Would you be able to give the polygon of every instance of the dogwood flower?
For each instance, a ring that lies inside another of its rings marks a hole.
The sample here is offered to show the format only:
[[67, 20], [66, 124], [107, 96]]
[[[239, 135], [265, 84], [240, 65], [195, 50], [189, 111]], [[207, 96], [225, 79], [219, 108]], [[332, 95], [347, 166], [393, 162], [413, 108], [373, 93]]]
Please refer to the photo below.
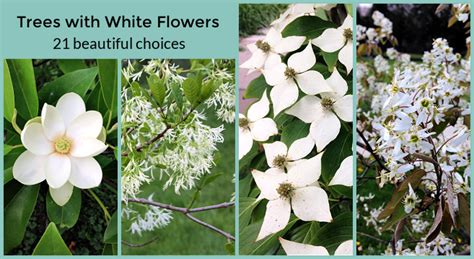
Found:
[[249, 74], [256, 70], [262, 69], [266, 63], [267, 59], [280, 59], [279, 54], [284, 54], [293, 51], [297, 50], [303, 43], [307, 37], [301, 36], [291, 36], [283, 38], [280, 32], [274, 29], [275, 28], [270, 28], [265, 38], [254, 43], [247, 45], [247, 47], [252, 54], [250, 58], [239, 67], [249, 69]]
[[329, 206], [328, 196], [325, 191], [316, 185], [321, 173], [321, 162], [322, 152], [314, 157], [296, 164], [287, 173], [283, 173], [280, 169], [275, 168], [271, 168], [264, 172], [253, 170], [252, 173], [254, 179], [261, 192], [259, 199], [267, 199], [268, 201], [264, 218], [260, 231], [257, 237], [257, 241], [262, 239], [285, 228], [290, 218], [291, 209], [300, 220], [309, 221], [330, 222], [332, 218]]
[[338, 60], [345, 66], [348, 74], [350, 73], [353, 67], [353, 54], [352, 37], [353, 33], [352, 31], [353, 21], [351, 16], [348, 14], [343, 23], [340, 27], [336, 28], [329, 28], [324, 31], [320, 36], [312, 40], [312, 43], [318, 47], [326, 53], [330, 53], [335, 52], [339, 50], [338, 56]]
[[251, 150], [253, 144], [253, 140], [260, 141], [267, 141], [270, 136], [278, 134], [278, 130], [274, 121], [270, 118], [263, 118], [268, 114], [269, 110], [269, 101], [266, 94], [266, 89], [263, 94], [261, 99], [257, 102], [251, 105], [248, 110], [247, 115], [239, 114], [239, 159], [240, 159]]
[[103, 119], [101, 114], [96, 111], [86, 111], [84, 102], [80, 96], [74, 93], [67, 93], [58, 100], [56, 107], [44, 103], [40, 118], [34, 119], [27, 123], [21, 133], [21, 142], [27, 150], [21, 154], [15, 162], [13, 168], [13, 177], [24, 185], [34, 185], [46, 180], [49, 186], [49, 191], [54, 201], [61, 206], [65, 205], [71, 197], [74, 186], [83, 189], [93, 188], [100, 185], [102, 178], [102, 170], [100, 165], [93, 157], [103, 152], [108, 147], [98, 138], [102, 130]]
[[329, 186], [336, 185], [342, 185], [347, 186], [349, 187], [353, 185], [353, 178], [352, 176], [353, 172], [352, 168], [353, 164], [353, 156], [349, 156], [342, 161], [334, 176], [331, 181], [330, 180]]
[[296, 104], [286, 111], [287, 114], [292, 115], [307, 123], [311, 123], [310, 130], [310, 134], [315, 141], [318, 152], [322, 151], [327, 145], [336, 138], [339, 133], [341, 125], [339, 119], [348, 122], [352, 122], [353, 102], [352, 95], [345, 95], [348, 89], [347, 82], [342, 78], [336, 68], [327, 80], [328, 84], [332, 90], [332, 92], [328, 92], [320, 93], [322, 98], [310, 95], [307, 95], [300, 99]]
[[[279, 237], [279, 241], [287, 255], [291, 256], [294, 255], [316, 255], [327, 256], [330, 254], [325, 247], [299, 243], [292, 241], [287, 240]], [[353, 255], [353, 240], [348, 240], [341, 243], [337, 248], [334, 255], [339, 256], [349, 255]]]
[[281, 172], [285, 172], [285, 168], [289, 169], [310, 153], [314, 146], [314, 142], [310, 136], [299, 139], [293, 142], [289, 149], [287, 147], [283, 142], [278, 141], [271, 143], [267, 144], [263, 144], [265, 152], [267, 163], [269, 167], [274, 168], [281, 170]]
[[298, 86], [306, 94], [312, 95], [324, 92], [331, 91], [322, 74], [314, 70], [310, 70], [316, 62], [316, 59], [310, 42], [303, 51], [291, 55], [288, 60], [287, 65], [280, 61], [279, 63], [269, 65], [269, 69], [265, 69], [263, 72], [266, 82], [273, 87], [270, 94], [273, 104], [274, 116], [278, 115], [283, 110], [294, 104], [298, 98]]

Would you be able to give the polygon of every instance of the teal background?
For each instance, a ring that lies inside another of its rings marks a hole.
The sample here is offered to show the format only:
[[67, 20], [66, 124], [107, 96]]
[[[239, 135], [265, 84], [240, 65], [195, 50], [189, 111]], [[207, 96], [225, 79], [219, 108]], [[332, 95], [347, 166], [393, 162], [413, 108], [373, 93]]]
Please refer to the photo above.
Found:
[[[78, 58], [82, 59], [93, 58], [115, 58], [120, 60], [126, 58], [238, 58], [238, 3], [348, 3], [353, 4], [353, 18], [357, 3], [456, 3], [467, 2], [474, 3], [474, 1], [390, 0], [381, 1], [368, 0], [364, 1], [356, 0], [335, 1], [331, 0], [322, 1], [318, 0], [282, 1], [268, 0], [91, 0], [1, 0], [1, 25], [0, 58]], [[81, 15], [94, 15], [99, 18], [105, 15], [138, 15], [154, 20], [159, 15], [168, 15], [178, 18], [218, 18], [220, 22], [219, 28], [201, 29], [165, 29], [156, 27], [140, 29], [108, 29], [102, 21], [101, 28], [68, 29], [65, 25], [60, 28], [26, 29], [20, 29], [16, 15], [25, 15], [31, 18], [54, 18], [77, 17]], [[53, 50], [53, 37], [71, 37], [75, 36], [83, 40], [97, 40], [115, 37], [140, 39], [144, 36], [149, 39], [158, 40], [162, 37], [168, 40], [186, 40], [186, 49], [180, 50]], [[353, 186], [354, 200], [353, 234], [355, 240], [356, 228], [355, 206], [356, 185]], [[173, 258], [207, 258], [210, 256], [159, 256]], [[0, 207], [0, 232], [3, 232], [3, 204]], [[353, 88], [355, 106], [357, 98], [354, 72]], [[238, 213], [239, 207], [236, 203], [236, 224], [235, 229], [239, 229], [238, 224]], [[3, 89], [0, 94], [1, 103], [0, 112], [3, 114]], [[238, 90], [236, 85], [236, 110], [238, 112]], [[3, 168], [3, 148], [1, 152], [0, 168]], [[236, 233], [236, 255], [239, 247], [238, 235]], [[235, 146], [236, 161], [238, 161], [238, 145]], [[0, 250], [3, 254], [3, 239], [0, 243]], [[263, 256], [245, 256], [245, 258], [260, 258]], [[236, 181], [236, 197], [238, 197], [238, 181]], [[117, 256], [101, 256], [101, 258], [117, 258]], [[126, 258], [142, 258], [142, 256], [126, 256]], [[0, 129], [3, 133], [3, 120], [0, 121]], [[121, 107], [120, 95], [118, 95], [118, 107]], [[0, 201], [3, 202], [3, 190], [0, 194]], [[471, 84], [471, 102], [474, 91]], [[236, 143], [238, 143], [238, 132], [236, 127]], [[369, 258], [382, 258], [385, 256], [372, 256]], [[354, 122], [356, 117], [356, 107], [354, 107]], [[0, 62], [0, 68], [3, 72], [3, 62]], [[236, 65], [236, 75], [238, 79], [238, 65]], [[357, 139], [353, 138], [353, 150]], [[122, 249], [119, 243], [118, 249], [119, 255]], [[117, 202], [120, 210], [120, 195]], [[355, 173], [352, 181], [357, 182]], [[0, 179], [3, 183], [3, 174], [0, 174]], [[354, 69], [356, 62], [356, 57], [354, 56]], [[474, 142], [471, 136], [471, 148]], [[121, 229], [119, 220], [119, 237]], [[471, 50], [474, 45], [471, 40]], [[471, 130], [474, 125], [471, 120]], [[471, 213], [471, 223], [474, 217]], [[347, 257], [331, 257], [335, 258], [349, 258]], [[471, 79], [474, 75], [471, 70]], [[238, 172], [238, 163], [235, 167]], [[119, 135], [121, 130], [119, 123]]]

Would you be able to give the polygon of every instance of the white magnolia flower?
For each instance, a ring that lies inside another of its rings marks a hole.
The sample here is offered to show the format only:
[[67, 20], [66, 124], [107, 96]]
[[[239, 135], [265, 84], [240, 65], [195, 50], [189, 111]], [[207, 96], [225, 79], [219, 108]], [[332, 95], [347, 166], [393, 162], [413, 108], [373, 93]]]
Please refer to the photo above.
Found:
[[318, 37], [312, 40], [312, 43], [318, 47], [322, 50], [327, 53], [331, 53], [340, 50], [338, 54], [338, 60], [346, 67], [347, 73], [351, 72], [353, 65], [353, 55], [352, 34], [353, 21], [351, 16], [348, 14], [343, 23], [340, 27], [336, 28], [331, 28], [327, 29]]
[[307, 123], [311, 123], [310, 130], [310, 134], [315, 141], [318, 152], [322, 151], [327, 145], [336, 138], [339, 133], [341, 125], [339, 119], [348, 122], [352, 122], [353, 104], [353, 100], [352, 95], [345, 95], [348, 88], [347, 83], [341, 76], [335, 68], [333, 73], [327, 80], [328, 84], [331, 88], [333, 92], [326, 92], [320, 94], [322, 98], [310, 95], [305, 96], [298, 101], [295, 105], [286, 111], [286, 113], [294, 116]]
[[260, 141], [267, 141], [270, 136], [278, 134], [278, 130], [274, 121], [270, 118], [263, 118], [268, 114], [269, 110], [269, 101], [265, 90], [260, 100], [250, 106], [247, 113], [247, 118], [244, 114], [239, 114], [239, 160], [248, 153], [252, 147], [253, 143], [253, 140]]
[[[327, 256], [330, 254], [325, 247], [299, 243], [292, 241], [287, 240], [279, 237], [280, 242], [287, 255], [291, 256], [296, 255], [314, 255]], [[353, 255], [353, 240], [348, 240], [341, 243], [337, 248], [334, 255], [338, 256]]]
[[273, 87], [270, 94], [273, 104], [274, 117], [277, 115], [283, 110], [291, 106], [297, 101], [299, 91], [298, 87], [306, 94], [312, 95], [324, 92], [331, 91], [322, 74], [314, 70], [309, 70], [316, 64], [316, 58], [313, 51], [311, 43], [310, 42], [303, 51], [291, 55], [288, 59], [288, 65], [281, 62], [269, 65], [269, 69], [265, 69], [263, 72], [266, 82]]
[[280, 60], [279, 54], [285, 54], [289, 52], [297, 50], [303, 43], [307, 37], [301, 36], [291, 36], [283, 38], [280, 32], [271, 27], [265, 38], [254, 43], [247, 45], [247, 47], [252, 54], [250, 58], [239, 67], [249, 69], [249, 74], [256, 70], [264, 68], [265, 64], [268, 59], [275, 59]]
[[264, 172], [253, 170], [252, 173], [254, 179], [261, 192], [259, 199], [265, 199], [269, 200], [261, 229], [257, 237], [257, 241], [262, 239], [285, 228], [290, 218], [292, 208], [294, 213], [300, 220], [308, 221], [331, 222], [332, 218], [329, 206], [328, 196], [324, 190], [316, 186], [321, 173], [321, 160], [322, 152], [316, 156], [310, 159], [301, 162], [294, 166], [286, 174], [276, 168], [271, 168]]
[[27, 150], [18, 157], [13, 166], [13, 177], [24, 185], [34, 185], [46, 180], [48, 184], [51, 196], [58, 205], [63, 206], [68, 202], [75, 186], [82, 189], [94, 188], [100, 185], [102, 178], [102, 170], [99, 164], [93, 157], [103, 152], [107, 147], [103, 140], [98, 139], [102, 129], [103, 120], [101, 114], [96, 111], [87, 111], [84, 102], [80, 96], [74, 93], [67, 93], [58, 100], [56, 107], [46, 104], [42, 108], [41, 119], [34, 119], [27, 123], [21, 133], [21, 141]]
[[278, 141], [271, 143], [263, 145], [265, 152], [267, 163], [269, 167], [278, 169], [284, 173], [286, 168], [289, 170], [292, 166], [296, 165], [299, 161], [310, 153], [314, 146], [314, 140], [309, 136], [299, 139], [293, 142], [289, 149], [287, 147], [283, 142]]
[[353, 156], [349, 156], [342, 161], [339, 168], [338, 169], [329, 184], [330, 186], [335, 185], [342, 185], [347, 186], [349, 187], [353, 185], [353, 178], [352, 174], [353, 170], [352, 171], [353, 161]]

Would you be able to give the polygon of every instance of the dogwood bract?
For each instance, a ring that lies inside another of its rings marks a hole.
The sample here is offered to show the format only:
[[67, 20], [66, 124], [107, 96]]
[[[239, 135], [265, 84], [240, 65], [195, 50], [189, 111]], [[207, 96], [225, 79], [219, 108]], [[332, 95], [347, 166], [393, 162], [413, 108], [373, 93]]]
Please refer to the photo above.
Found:
[[[280, 237], [279, 239], [280, 243], [285, 251], [287, 255], [314, 255], [327, 256], [330, 254], [325, 247], [299, 243], [297, 242], [287, 240]], [[334, 255], [339, 256], [349, 255], [353, 255], [353, 240], [348, 240], [341, 243], [336, 249]]]
[[330, 222], [332, 218], [330, 210], [328, 197], [325, 191], [319, 187], [318, 182], [321, 172], [321, 159], [323, 152], [314, 157], [296, 164], [286, 174], [277, 168], [271, 168], [264, 172], [253, 170], [252, 173], [254, 179], [261, 192], [259, 199], [267, 199], [268, 202], [262, 226], [257, 237], [257, 241], [262, 239], [285, 228], [290, 218], [292, 208], [294, 213], [300, 220], [309, 221]]
[[96, 111], [87, 111], [84, 102], [80, 96], [74, 93], [67, 93], [58, 100], [56, 107], [44, 103], [40, 118], [29, 121], [21, 132], [21, 142], [27, 150], [21, 154], [15, 162], [13, 168], [13, 177], [24, 185], [34, 185], [46, 180], [48, 184], [51, 196], [58, 205], [63, 206], [68, 202], [75, 186], [82, 189], [94, 188], [100, 185], [102, 178], [102, 170], [99, 164], [93, 157], [103, 152], [107, 147], [103, 140], [98, 139], [102, 129], [103, 120], [101, 114]]
[[267, 144], [263, 144], [265, 152], [267, 164], [272, 168], [280, 169], [283, 173], [285, 168], [289, 169], [303, 158], [310, 153], [314, 146], [314, 142], [310, 136], [303, 138], [299, 139], [293, 142], [289, 149], [287, 147], [283, 142], [278, 141], [271, 143]]

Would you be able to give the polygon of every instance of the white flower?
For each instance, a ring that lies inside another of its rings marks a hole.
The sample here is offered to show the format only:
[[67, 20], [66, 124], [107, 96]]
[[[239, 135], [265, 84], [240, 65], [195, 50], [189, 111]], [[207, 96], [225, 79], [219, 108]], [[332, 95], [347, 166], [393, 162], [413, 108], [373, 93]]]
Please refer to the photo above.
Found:
[[353, 179], [352, 175], [353, 169], [352, 171], [353, 161], [353, 157], [349, 156], [342, 161], [334, 176], [331, 181], [330, 180], [329, 186], [336, 185], [342, 185], [347, 186], [349, 187], [353, 185]]
[[341, 125], [339, 119], [348, 122], [352, 122], [353, 104], [352, 95], [345, 95], [348, 88], [347, 83], [336, 70], [335, 68], [332, 74], [327, 80], [328, 84], [334, 92], [321, 93], [322, 100], [318, 97], [309, 95], [303, 97], [292, 107], [286, 111], [286, 113], [294, 116], [307, 123], [311, 123], [310, 130], [310, 134], [315, 141], [318, 152], [322, 151], [327, 145], [336, 138], [339, 133]]
[[247, 61], [243, 63], [240, 67], [249, 69], [249, 73], [264, 67], [267, 60], [275, 59], [279, 60], [280, 58], [279, 54], [284, 54], [293, 51], [297, 50], [303, 43], [306, 37], [302, 36], [292, 36], [284, 38], [282, 37], [281, 33], [274, 29], [275, 28], [270, 28], [265, 38], [247, 46], [252, 55]]
[[280, 61], [270, 65], [269, 64], [269, 69], [265, 69], [263, 72], [266, 82], [273, 87], [270, 93], [270, 96], [273, 103], [273, 108], [274, 116], [278, 115], [283, 110], [294, 104], [298, 98], [298, 86], [306, 94], [312, 95], [331, 90], [321, 73], [311, 69], [317, 61], [310, 42], [303, 51], [291, 55], [288, 59], [288, 66]]
[[332, 218], [329, 206], [328, 196], [324, 190], [316, 186], [321, 173], [321, 160], [322, 152], [316, 156], [310, 159], [300, 162], [289, 170], [288, 173], [284, 173], [280, 170], [275, 168], [271, 168], [264, 172], [253, 170], [252, 173], [254, 179], [261, 192], [259, 199], [265, 199], [269, 200], [261, 229], [257, 237], [257, 241], [262, 239], [269, 235], [284, 229], [290, 219], [291, 209], [298, 218], [304, 221], [311, 221], [330, 222]]
[[267, 141], [270, 136], [278, 134], [278, 130], [274, 121], [270, 118], [263, 118], [268, 114], [269, 110], [269, 101], [265, 90], [260, 100], [249, 107], [247, 114], [247, 118], [244, 114], [239, 114], [239, 160], [248, 153], [252, 147], [253, 143], [253, 140], [260, 141]]
[[285, 172], [285, 168], [289, 169], [293, 166], [297, 164], [302, 158], [306, 156], [310, 153], [314, 146], [314, 142], [310, 136], [299, 139], [293, 142], [289, 149], [287, 147], [283, 142], [278, 141], [271, 143], [267, 144], [263, 144], [265, 152], [267, 163], [269, 167], [278, 169], [282, 172]]
[[353, 21], [351, 16], [348, 14], [343, 23], [340, 27], [336, 28], [331, 28], [327, 29], [318, 37], [312, 40], [312, 43], [320, 48], [327, 53], [331, 53], [340, 50], [338, 54], [338, 60], [346, 67], [347, 73], [351, 72], [353, 65], [353, 57], [352, 34]]
[[[287, 240], [279, 237], [280, 242], [287, 255], [314, 255], [327, 256], [330, 254], [325, 247], [299, 243], [292, 241]], [[341, 243], [337, 248], [334, 255], [339, 256], [349, 255], [353, 255], [353, 240], [348, 240]]]
[[412, 188], [411, 184], [409, 182], [409, 191], [405, 197], [404, 200], [404, 209], [406, 213], [411, 213], [412, 210], [416, 208], [416, 204], [420, 202], [420, 200]]
[[18, 157], [13, 167], [13, 177], [24, 185], [34, 185], [46, 180], [48, 184], [51, 196], [56, 203], [61, 206], [67, 203], [73, 192], [74, 186], [83, 189], [93, 188], [100, 185], [102, 178], [102, 170], [99, 164], [93, 157], [103, 152], [107, 147], [102, 140], [98, 139], [103, 123], [102, 115], [96, 111], [87, 111], [84, 102], [80, 96], [74, 93], [67, 93], [58, 100], [56, 107], [46, 104], [42, 107], [41, 120], [35, 118], [26, 124], [21, 134], [21, 141], [27, 150]]

